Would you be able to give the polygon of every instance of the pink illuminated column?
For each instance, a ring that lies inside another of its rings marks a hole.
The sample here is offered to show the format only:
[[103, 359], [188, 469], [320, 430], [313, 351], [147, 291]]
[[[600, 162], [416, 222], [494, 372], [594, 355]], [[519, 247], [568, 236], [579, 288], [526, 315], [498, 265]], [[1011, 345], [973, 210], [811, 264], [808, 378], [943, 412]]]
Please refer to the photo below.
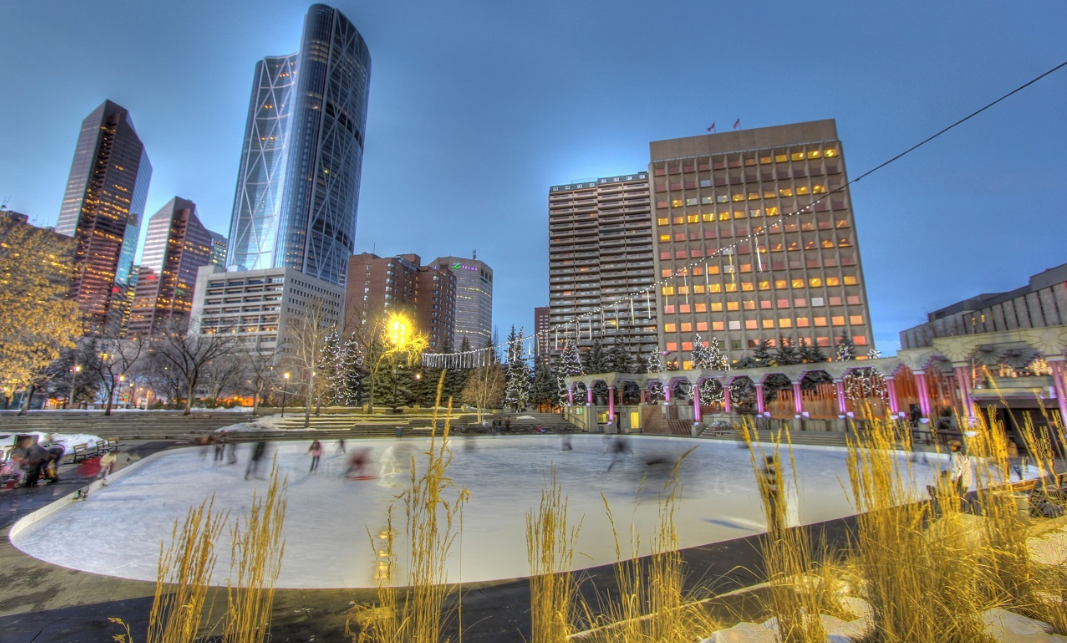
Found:
[[729, 381], [725, 381], [723, 385], [723, 409], [726, 414], [732, 414], [732, 401], [730, 395], [730, 385]]
[[793, 382], [793, 389], [795, 408], [795, 413], [799, 415], [803, 413], [803, 406], [801, 392], [801, 383], [801, 381]]
[[890, 411], [893, 415], [899, 414], [899, 404], [895, 382], [895, 377], [886, 377], [887, 394]]
[[1067, 381], [1065, 381], [1065, 374], [1067, 374], [1067, 365], [1063, 359], [1055, 359], [1047, 358], [1047, 362], [1051, 369], [1054, 382], [1054, 389], [1056, 394], [1062, 422], [1067, 423]]
[[921, 414], [923, 418], [929, 418], [931, 410], [928, 385], [925, 372], [921, 371], [914, 371], [914, 374], [918, 391]]
[[594, 401], [594, 385], [588, 385], [586, 391], [587, 389], [587, 405], [591, 406]]
[[694, 414], [694, 421], [699, 424], [702, 420], [700, 399], [699, 390], [699, 384], [693, 386], [692, 391]]
[[568, 399], [568, 404], [573, 406], [574, 402], [574, 392], [573, 387], [568, 387], [567, 391]]
[[963, 404], [965, 417], [973, 417], [972, 401], [971, 397], [972, 387], [970, 365], [966, 364], [958, 365], [954, 364], [954, 368], [957, 379], [962, 404]]
[[608, 416], [609, 422], [613, 422], [615, 415], [614, 409], [615, 393], [615, 386], [608, 386], [608, 407], [609, 405]]
[[847, 402], [843, 380], [839, 379], [834, 381], [839, 410], [839, 415], [847, 415]]
[[765, 412], [765, 402], [764, 391], [762, 383], [756, 383], [755, 386], [756, 394], [757, 410], [760, 415], [763, 415]]
[[670, 402], [671, 398], [671, 384], [672, 383], [668, 382], [664, 384], [664, 394], [666, 402]]

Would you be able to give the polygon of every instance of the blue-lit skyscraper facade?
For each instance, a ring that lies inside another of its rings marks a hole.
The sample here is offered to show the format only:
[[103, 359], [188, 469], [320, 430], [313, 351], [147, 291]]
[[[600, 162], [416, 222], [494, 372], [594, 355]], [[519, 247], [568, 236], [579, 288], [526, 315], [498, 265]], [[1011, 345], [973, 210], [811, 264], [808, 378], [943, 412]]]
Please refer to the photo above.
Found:
[[354, 243], [370, 74], [370, 54], [360, 32], [337, 10], [317, 3], [307, 11], [300, 51], [289, 56], [269, 57], [257, 63], [230, 229], [227, 265], [230, 271], [289, 267], [335, 284], [342, 284]]

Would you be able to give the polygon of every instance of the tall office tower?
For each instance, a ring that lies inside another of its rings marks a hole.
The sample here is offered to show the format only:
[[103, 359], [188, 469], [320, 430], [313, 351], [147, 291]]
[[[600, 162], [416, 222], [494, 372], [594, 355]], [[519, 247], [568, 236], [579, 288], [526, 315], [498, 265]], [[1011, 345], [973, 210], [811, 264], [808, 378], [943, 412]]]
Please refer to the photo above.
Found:
[[436, 258], [431, 265], [450, 271], [456, 278], [455, 328], [451, 344], [457, 351], [461, 346], [466, 337], [472, 349], [485, 348], [492, 338], [492, 327], [493, 271], [488, 265], [476, 259], [476, 252], [471, 259], [450, 256]]
[[56, 229], [60, 233], [75, 238], [77, 244], [70, 296], [80, 305], [86, 332], [100, 333], [109, 325], [120, 327], [128, 294], [130, 275], [152, 171], [146, 151], [134, 128], [128, 110], [107, 100], [83, 120]]
[[211, 238], [211, 248], [210, 263], [224, 269], [226, 265], [228, 242], [228, 238], [218, 232], [209, 231]]
[[267, 57], [256, 65], [229, 236], [228, 269], [232, 271], [287, 267], [334, 284], [343, 284], [348, 260], [354, 245], [371, 62], [367, 45], [355, 27], [337, 10], [319, 3], [311, 6], [306, 16], [300, 50], [288, 56]]
[[552, 339], [549, 332], [550, 326], [550, 307], [545, 306], [543, 307], [535, 307], [534, 312], [534, 332], [536, 339], [536, 351], [538, 356], [543, 355], [548, 355], [551, 349], [552, 343]]
[[437, 266], [422, 266], [420, 257], [414, 253], [383, 258], [371, 253], [363, 253], [350, 257], [346, 290], [346, 324], [361, 323], [376, 313], [394, 311], [411, 315], [418, 331], [427, 334], [431, 351], [442, 351], [451, 342], [455, 323], [457, 284], [454, 274]]
[[195, 203], [176, 196], [150, 218], [126, 334], [147, 336], [166, 329], [184, 332], [188, 326], [197, 274], [200, 267], [211, 263], [212, 235], [200, 222]]
[[[549, 197], [549, 301], [553, 351], [559, 351], [565, 340], [576, 341], [580, 347], [588, 347], [597, 336], [607, 347], [619, 343], [638, 359], [657, 349], [656, 314], [650, 298], [630, 299], [629, 295], [654, 284], [654, 262], [648, 174], [641, 172], [551, 187]], [[574, 324], [575, 318], [601, 308], [604, 312]]]
[[[687, 365], [695, 334], [718, 337], [734, 361], [750, 353], [763, 339], [777, 347], [781, 341], [798, 346], [803, 342], [817, 346], [829, 357], [841, 336], [850, 337], [863, 353], [874, 347], [857, 236], [840, 142], [833, 119], [812, 122], [661, 141], [651, 143], [657, 275], [670, 281], [657, 294], [660, 317], [659, 338], [669, 360]], [[743, 242], [731, 252], [716, 255], [716, 250], [756, 232], [756, 243]], [[709, 259], [708, 267], [686, 267]], [[800, 212], [780, 220], [779, 216]]]

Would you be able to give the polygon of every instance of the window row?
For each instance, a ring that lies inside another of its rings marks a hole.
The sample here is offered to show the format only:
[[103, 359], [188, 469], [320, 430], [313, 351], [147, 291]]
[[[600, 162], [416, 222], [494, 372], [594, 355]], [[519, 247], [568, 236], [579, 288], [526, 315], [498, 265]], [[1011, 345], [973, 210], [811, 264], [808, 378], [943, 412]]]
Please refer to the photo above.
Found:
[[[826, 186], [822, 184], [817, 184], [810, 186], [798, 186], [774, 188], [752, 189], [746, 192], [739, 192], [732, 194], [707, 195], [700, 197], [676, 198], [657, 202], [657, 209], [676, 208], [691, 206], [744, 202], [765, 199], [787, 198], [816, 194], [826, 194], [828, 191]], [[842, 201], [840, 207], [844, 207]]]
[[826, 147], [797, 150], [779, 150], [775, 151], [767, 150], [755, 153], [713, 157], [694, 160], [683, 161], [681, 164], [654, 168], [654, 176], [661, 176], [699, 170], [704, 171], [714, 169], [739, 168], [744, 166], [749, 167], [774, 163], [786, 163], [837, 157], [839, 153], [836, 147]]
[[[836, 345], [837, 337], [814, 337], [815, 345], [821, 348], [828, 348]], [[855, 346], [868, 346], [867, 337], [863, 335], [853, 335], [852, 340]], [[728, 340], [723, 343], [733, 350], [741, 350], [743, 345], [742, 340]], [[679, 342], [667, 342], [665, 345], [667, 353], [678, 352]], [[743, 343], [749, 349], [757, 348], [759, 344], [759, 339], [750, 339]], [[681, 342], [681, 351], [692, 351], [693, 342]], [[684, 360], [682, 368], [690, 371], [693, 367], [692, 361]], [[777, 341], [769, 338], [769, 343], [772, 348], [776, 346]], [[866, 356], [861, 356], [856, 359], [866, 359]]]
[[[855, 258], [846, 256], [838, 258], [832, 257], [809, 259], [804, 261], [796, 260], [789, 261], [787, 266], [791, 269], [800, 270], [804, 268], [815, 269], [827, 267], [832, 268], [840, 266], [855, 266]], [[738, 263], [735, 269], [728, 265], [724, 266], [712, 265], [706, 266], [707, 274], [712, 275], [737, 273], [750, 273], [754, 272], [752, 263]], [[768, 271], [780, 271], [786, 269], [787, 261], [769, 261], [763, 263], [763, 270]], [[695, 267], [690, 271], [682, 273], [696, 276], [700, 276], [704, 274], [705, 267]], [[675, 269], [665, 268], [661, 270], [661, 277], [666, 278], [675, 276]]]
[[[664, 314], [681, 314], [715, 312], [747, 310], [757, 310], [757, 303], [760, 310], [787, 309], [791, 307], [803, 308], [808, 307], [808, 298], [796, 298], [794, 299], [760, 300], [751, 300], [724, 302], [713, 302], [709, 303], [699, 302], [680, 304], [664, 304]], [[861, 305], [861, 299], [859, 295], [849, 295], [844, 298], [840, 296], [820, 297], [814, 297], [810, 299], [811, 307], [850, 305]]]
[[664, 324], [664, 333], [682, 332], [683, 333], [732, 330], [761, 330], [803, 328], [818, 327], [863, 325], [863, 315], [852, 315], [847, 317], [848, 324], [844, 315], [825, 317], [820, 316], [811, 318], [806, 317], [769, 319], [753, 319], [724, 321], [669, 323]]

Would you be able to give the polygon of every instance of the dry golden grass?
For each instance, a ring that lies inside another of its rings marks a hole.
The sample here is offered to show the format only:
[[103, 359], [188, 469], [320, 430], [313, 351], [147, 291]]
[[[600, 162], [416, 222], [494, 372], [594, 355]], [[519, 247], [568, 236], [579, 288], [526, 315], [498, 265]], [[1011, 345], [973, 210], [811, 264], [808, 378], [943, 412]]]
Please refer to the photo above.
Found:
[[252, 504], [243, 524], [236, 522], [232, 528], [232, 552], [231, 575], [227, 588], [227, 612], [223, 632], [223, 643], [259, 643], [268, 640], [276, 582], [284, 552], [283, 528], [287, 502], [285, 497], [287, 482], [280, 479], [276, 458], [271, 471], [269, 488], [263, 498], [253, 497]]
[[576, 615], [575, 596], [577, 588], [574, 575], [569, 572], [580, 527], [569, 528], [567, 520], [568, 501], [557, 481], [554, 467], [550, 479], [546, 477], [538, 510], [527, 513], [527, 549], [531, 571], [530, 582], [531, 604], [531, 643], [563, 643], [573, 632]]
[[[442, 435], [436, 434], [437, 408], [440, 404], [445, 373], [443, 369], [437, 387], [431, 444], [426, 453], [426, 469], [420, 472], [418, 459], [412, 456], [409, 488], [402, 494], [406, 520], [405, 534], [408, 547], [406, 589], [395, 587], [396, 552], [392, 526], [392, 509], [388, 511], [384, 542], [381, 549], [375, 548], [379, 560], [391, 568], [379, 575], [377, 607], [357, 606], [349, 615], [349, 634], [359, 643], [439, 643], [449, 614], [445, 603], [454, 590], [447, 583], [446, 560], [456, 539], [462, 532], [462, 509], [469, 498], [469, 492], [456, 486], [446, 473], [453, 457], [448, 444], [450, 429], [452, 401], [449, 397]], [[359, 623], [358, 631], [352, 633], [351, 622]], [[460, 627], [462, 633], [462, 612], [458, 611]]]

